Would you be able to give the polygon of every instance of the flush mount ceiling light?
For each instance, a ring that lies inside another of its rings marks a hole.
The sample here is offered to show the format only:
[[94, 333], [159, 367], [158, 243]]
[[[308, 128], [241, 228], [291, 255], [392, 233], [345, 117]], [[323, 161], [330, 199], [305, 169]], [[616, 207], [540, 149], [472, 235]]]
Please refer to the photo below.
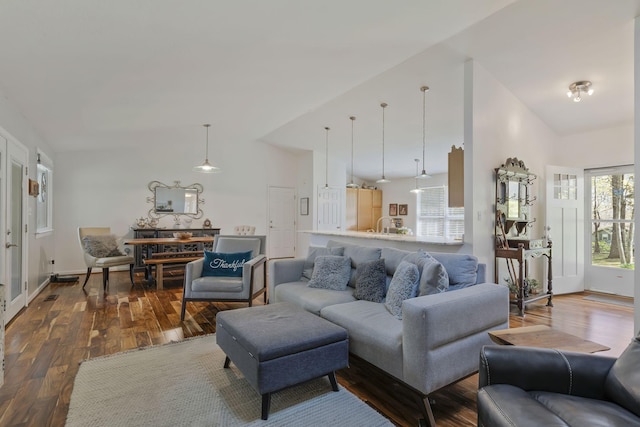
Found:
[[415, 188], [410, 190], [411, 193], [418, 193], [423, 192], [423, 189], [418, 187], [418, 172], [420, 159], [417, 159], [417, 158], [413, 160], [416, 162], [416, 175], [417, 175], [415, 179]]
[[358, 188], [358, 185], [354, 183], [353, 179], [354, 159], [354, 122], [357, 118], [354, 116], [350, 116], [349, 118], [351, 121], [351, 172], [350, 183], [345, 187], [350, 188]]
[[573, 83], [569, 87], [569, 91], [567, 92], [567, 96], [573, 99], [574, 102], [580, 102], [582, 99], [582, 95], [585, 94], [591, 96], [593, 93], [592, 83], [589, 81], [578, 81]]
[[206, 147], [205, 160], [203, 164], [198, 166], [194, 167], [194, 171], [204, 173], [217, 173], [221, 172], [220, 168], [214, 166], [209, 163], [208, 155], [209, 147], [209, 130], [210, 124], [206, 124], [202, 125], [206, 128]]
[[383, 102], [379, 105], [382, 107], [382, 174], [381, 178], [376, 181], [378, 183], [386, 183], [390, 182], [390, 181], [386, 179], [385, 174], [385, 140], [384, 135], [385, 137], [384, 118], [384, 114], [385, 108], [389, 105]]
[[328, 188], [328, 145], [329, 143], [328, 138], [330, 128], [328, 127], [324, 127], [326, 133], [325, 150], [326, 151], [325, 156], [325, 188]]
[[423, 169], [421, 174], [416, 174], [416, 178], [422, 179], [431, 178], [431, 176], [426, 173], [425, 164], [426, 140], [426, 93], [430, 88], [427, 86], [423, 86], [419, 89], [423, 92], [423, 127], [422, 131], [423, 137], [422, 143], [423, 147], [422, 160]]

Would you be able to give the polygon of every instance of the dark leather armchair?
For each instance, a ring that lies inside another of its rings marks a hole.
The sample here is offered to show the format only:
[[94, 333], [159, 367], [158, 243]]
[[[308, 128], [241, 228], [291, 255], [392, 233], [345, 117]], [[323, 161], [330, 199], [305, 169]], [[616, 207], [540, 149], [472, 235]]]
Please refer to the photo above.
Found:
[[569, 352], [547, 349], [507, 346], [485, 346], [480, 353], [479, 379], [479, 389], [477, 397], [478, 415], [478, 425], [486, 427], [591, 426], [640, 426], [640, 334], [632, 342], [618, 359], [599, 355]]

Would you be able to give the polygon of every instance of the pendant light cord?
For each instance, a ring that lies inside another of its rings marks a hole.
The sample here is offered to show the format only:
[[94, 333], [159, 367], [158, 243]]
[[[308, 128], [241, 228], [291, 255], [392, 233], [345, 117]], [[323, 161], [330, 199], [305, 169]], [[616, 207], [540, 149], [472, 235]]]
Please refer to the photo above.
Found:
[[208, 158], [209, 140], [209, 130], [210, 124], [206, 124], [204, 125], [206, 128], [206, 150], [205, 161], [208, 162]]
[[385, 179], [385, 126], [385, 109], [388, 105], [385, 103], [381, 103], [382, 111], [382, 179]]
[[328, 188], [328, 134], [330, 129], [329, 127], [325, 127], [326, 135], [326, 140], [325, 144], [326, 148], [325, 163], [326, 161], [325, 170], [325, 188]]
[[353, 179], [354, 159], [354, 122], [356, 118], [355, 116], [350, 116], [351, 124], [351, 175], [350, 184], [353, 184]]
[[426, 169], [425, 164], [426, 141], [426, 91], [423, 86], [421, 89], [423, 93], [423, 127], [422, 131], [423, 135], [423, 154], [422, 159], [423, 169], [427, 170]]

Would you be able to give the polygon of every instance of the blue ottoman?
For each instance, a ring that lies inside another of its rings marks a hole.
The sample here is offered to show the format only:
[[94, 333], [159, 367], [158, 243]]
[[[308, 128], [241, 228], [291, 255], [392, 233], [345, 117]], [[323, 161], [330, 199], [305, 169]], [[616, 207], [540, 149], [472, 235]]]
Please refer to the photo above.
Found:
[[289, 303], [276, 303], [271, 305], [243, 308], [221, 312], [217, 314], [216, 340], [226, 355], [224, 367], [228, 369], [230, 361], [234, 363], [253, 387], [262, 395], [262, 420], [268, 419], [271, 393], [327, 374], [334, 391], [339, 391], [334, 372], [348, 366], [348, 335], [345, 329]]

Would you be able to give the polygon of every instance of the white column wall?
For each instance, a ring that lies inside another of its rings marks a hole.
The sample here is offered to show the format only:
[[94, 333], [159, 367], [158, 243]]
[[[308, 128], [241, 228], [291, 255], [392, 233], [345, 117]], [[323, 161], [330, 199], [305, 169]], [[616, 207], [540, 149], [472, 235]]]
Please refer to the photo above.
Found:
[[[640, 17], [636, 17], [634, 25], [634, 102], [635, 107], [634, 112], [634, 126], [636, 130], [640, 124], [640, 72]], [[640, 277], [636, 273], [634, 278], [635, 288], [634, 329], [637, 333], [640, 332]], [[640, 164], [640, 138], [640, 134], [636, 131], [634, 135], [634, 142], [635, 152], [634, 156], [635, 164], [635, 173], [637, 177], [637, 169]], [[640, 249], [640, 233], [635, 232], [635, 247]], [[640, 207], [640, 195], [636, 190], [635, 195], [635, 205]], [[635, 228], [638, 229], [639, 222], [636, 215]]]
[[[487, 263], [487, 279], [493, 282], [494, 272], [495, 180], [493, 170], [504, 163], [507, 158], [514, 157], [524, 161], [529, 170], [538, 176], [532, 187], [532, 196], [537, 197], [532, 214], [537, 220], [530, 232], [533, 237], [542, 236], [543, 232], [545, 199], [544, 195], [545, 183], [544, 169], [553, 152], [552, 148], [557, 144], [558, 138], [540, 119], [529, 110], [507, 89], [476, 62], [468, 62], [465, 72], [470, 74], [465, 77], [465, 81], [472, 83], [471, 107], [465, 116], [465, 152], [468, 148], [473, 153], [471, 170], [465, 169], [471, 176], [465, 178], [465, 215], [470, 215], [473, 253], [482, 262]], [[472, 129], [470, 139], [468, 129]]]

